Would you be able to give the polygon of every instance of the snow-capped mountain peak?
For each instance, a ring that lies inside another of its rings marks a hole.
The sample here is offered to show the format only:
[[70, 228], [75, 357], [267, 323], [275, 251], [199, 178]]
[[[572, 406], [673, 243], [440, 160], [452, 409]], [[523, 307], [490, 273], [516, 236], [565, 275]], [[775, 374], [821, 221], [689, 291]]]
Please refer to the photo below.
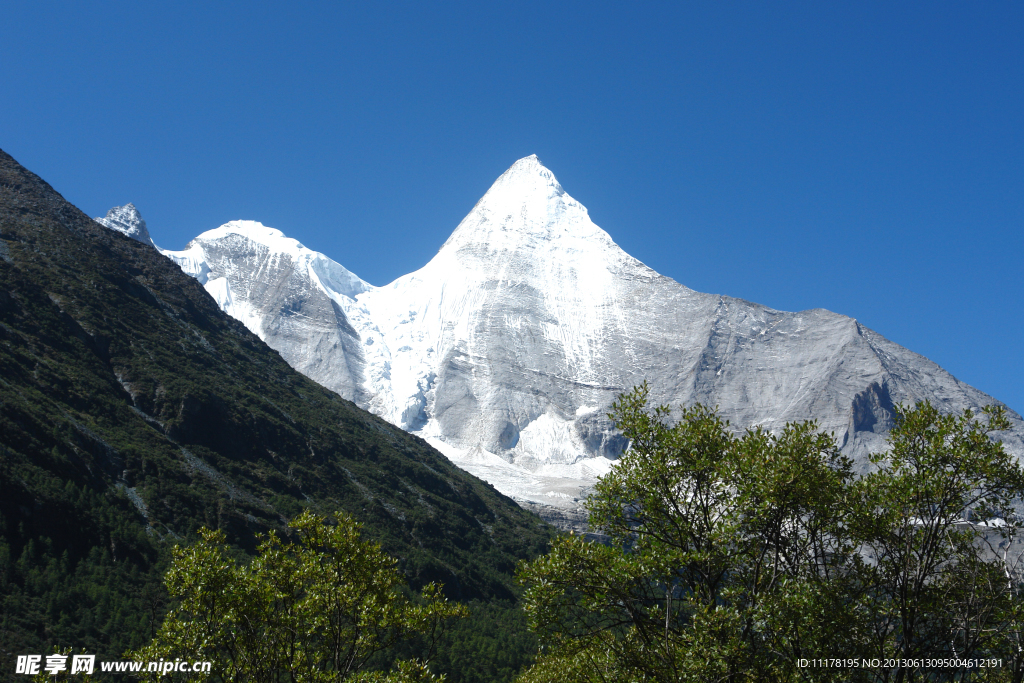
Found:
[[[517, 252], [520, 259], [578, 259], [587, 253], [608, 252], [606, 257], [616, 260], [626, 256], [614, 243], [608, 234], [592, 222], [585, 207], [565, 192], [553, 173], [541, 164], [535, 154], [517, 161], [497, 179], [443, 245], [437, 258], [446, 260], [445, 253], [464, 261], [488, 261]], [[479, 262], [481, 267], [495, 264]]]
[[[625, 270], [646, 277], [657, 275], [621, 250], [604, 230], [594, 224], [584, 206], [567, 194], [552, 173], [534, 155], [518, 160], [490, 187], [427, 266], [358, 297], [380, 332], [386, 354], [378, 346], [366, 357], [367, 381], [374, 399], [369, 408], [404, 428], [422, 431], [423, 435], [444, 434], [446, 443], [461, 448], [481, 447], [516, 462], [572, 464], [584, 456], [584, 447], [571, 446], [565, 421], [575, 421], [577, 403], [516, 410], [513, 416], [502, 408], [500, 420], [467, 413], [462, 400], [451, 403], [448, 393], [456, 358], [472, 358], [480, 372], [498, 371], [489, 361], [500, 356], [516, 365], [515, 372], [541, 372], [600, 384], [602, 348]], [[473, 396], [473, 404], [500, 405], [509, 395], [499, 392], [486, 396]], [[517, 356], [518, 350], [543, 348], [543, 358]], [[480, 423], [475, 429], [468, 426], [466, 420]], [[452, 426], [462, 424], [457, 435]]]
[[[933, 363], [885, 339], [851, 319], [820, 309], [790, 313], [723, 296], [699, 293], [657, 273], [622, 251], [534, 155], [518, 160], [495, 181], [426, 266], [383, 287], [371, 287], [334, 261], [259, 223], [239, 220], [198, 236], [183, 252], [164, 252], [201, 281], [227, 312], [245, 323], [299, 371], [401, 427], [419, 434], [462, 466], [520, 500], [573, 508], [586, 496], [586, 487], [607, 470], [626, 444], [605, 416], [617, 395], [648, 379], [655, 404], [713, 406], [737, 428], [758, 425], [771, 430], [793, 420], [813, 419], [862, 465], [868, 453], [883, 449], [896, 404], [928, 399], [949, 412], [991, 404], [993, 399], [961, 383]], [[1011, 453], [1024, 455], [1024, 427], [1014, 414], [1015, 429], [1003, 439]]]
[[260, 222], [251, 220], [234, 220], [214, 229], [204, 232], [195, 239], [206, 242], [213, 241], [232, 234], [239, 235], [266, 246], [275, 252], [286, 253], [299, 253], [306, 248], [296, 240], [285, 236], [283, 232], [277, 229], [264, 225]]
[[535, 193], [551, 197], [564, 194], [564, 190], [550, 170], [542, 164], [535, 153], [518, 160], [511, 166], [495, 181], [487, 194], [503, 192], [510, 193], [522, 197]]

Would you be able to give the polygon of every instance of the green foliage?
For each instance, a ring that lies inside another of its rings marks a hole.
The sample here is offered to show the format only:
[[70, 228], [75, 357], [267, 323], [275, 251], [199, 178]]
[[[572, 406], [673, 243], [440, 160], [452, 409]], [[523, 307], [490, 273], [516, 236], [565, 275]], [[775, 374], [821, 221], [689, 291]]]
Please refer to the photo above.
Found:
[[[468, 683], [472, 681], [487, 681], [495, 683], [510, 683], [520, 671], [533, 663], [537, 649], [537, 639], [528, 629], [525, 615], [516, 603], [495, 601], [474, 601], [468, 604], [469, 617], [455, 621], [437, 642], [437, 653], [431, 664], [432, 670], [445, 674], [449, 683]], [[420, 642], [418, 652], [425, 651], [426, 645]]]
[[[1024, 493], [1024, 473], [988, 434], [1007, 425], [1001, 409], [988, 410], [986, 425], [971, 415], [941, 416], [927, 403], [899, 413], [888, 454], [874, 458], [878, 471], [858, 479], [851, 474], [851, 463], [813, 423], [790, 424], [774, 435], [756, 428], [736, 437], [712, 411], [699, 405], [682, 411], [679, 421], [670, 425], [668, 407], [647, 408], [647, 385], [619, 397], [610, 416], [630, 440], [630, 449], [598, 486], [589, 503], [591, 525], [609, 534], [608, 546], [571, 536], [556, 540], [549, 555], [520, 567], [519, 578], [528, 585], [524, 607], [541, 641], [542, 654], [522, 681], [689, 681], [938, 680], [966, 674], [958, 669], [800, 668], [798, 661], [831, 658], [1003, 657], [1006, 667], [993, 675], [1012, 675], [1019, 670], [1020, 601], [1014, 595], [1020, 577], [984, 545], [1016, 532], [1011, 502]], [[976, 523], [1004, 519], [1002, 527]]]
[[[73, 645], [102, 656], [115, 657], [126, 647], [141, 646], [156, 627], [165, 608], [166, 596], [159, 583], [165, 565], [151, 538], [133, 519], [134, 508], [115, 488], [101, 495], [67, 481], [64, 486], [37, 487], [35, 516], [14, 526], [0, 517], [0, 643], [5, 653], [46, 653], [53, 644]], [[23, 503], [16, 486], [7, 486], [0, 471], [0, 489], [11, 496], [15, 505]]]
[[[898, 422], [889, 439], [891, 450], [871, 458], [879, 469], [858, 481], [851, 491], [858, 527], [855, 532], [868, 561], [861, 566], [862, 594], [858, 602], [864, 645], [884, 657], [985, 656], [1005, 658], [1008, 668], [1020, 676], [1021, 603], [1015, 596], [1020, 580], [997, 547], [1019, 531], [1013, 504], [1024, 492], [1024, 471], [989, 433], [1010, 428], [1003, 408], [985, 408], [983, 424], [969, 409], [961, 415], [942, 415], [926, 402], [912, 410], [898, 409]], [[989, 521], [999, 521], [1006, 526], [988, 527]]]
[[130, 655], [131, 659], [148, 661], [180, 659], [213, 661], [214, 666], [204, 679], [261, 682], [291, 680], [303, 683], [350, 680], [383, 681], [425, 680], [431, 678], [425, 662], [401, 662], [391, 674], [366, 671], [373, 656], [420, 632], [434, 645], [446, 618], [467, 616], [465, 606], [446, 601], [436, 583], [424, 587], [421, 605], [408, 600], [401, 590], [405, 582], [392, 559], [376, 544], [359, 539], [359, 525], [341, 512], [334, 527], [307, 511], [290, 523], [298, 538], [296, 542], [283, 542], [273, 531], [260, 543], [256, 558], [246, 565], [232, 561], [223, 532], [203, 530], [199, 542], [187, 548], [177, 548], [166, 581], [170, 594], [181, 602], [168, 615], [152, 644]]

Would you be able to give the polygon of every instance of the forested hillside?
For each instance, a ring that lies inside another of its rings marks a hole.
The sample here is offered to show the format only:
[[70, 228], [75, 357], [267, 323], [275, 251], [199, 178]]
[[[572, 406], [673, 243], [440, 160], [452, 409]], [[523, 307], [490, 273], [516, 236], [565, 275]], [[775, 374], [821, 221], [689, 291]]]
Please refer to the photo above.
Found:
[[[0, 615], [0, 662], [10, 676], [15, 655], [63, 645], [111, 656], [147, 641], [167, 606], [161, 577], [171, 545], [190, 541], [201, 526], [223, 529], [241, 554], [251, 552], [258, 532], [280, 528], [305, 507], [325, 515], [343, 509], [364, 524], [364, 534], [396, 556], [413, 589], [431, 581], [443, 582], [450, 597], [477, 603], [477, 624], [498, 623], [514, 596], [511, 576], [517, 560], [542, 553], [551, 537], [550, 528], [484, 483], [460, 470], [421, 440], [360, 409], [299, 374], [241, 324], [224, 314], [198, 283], [150, 247], [97, 224], [5, 153], [0, 152]], [[508, 647], [477, 646], [504, 660], [482, 676], [508, 669]], [[487, 627], [480, 626], [473, 637], [487, 638]], [[466, 656], [448, 652], [442, 662]]]

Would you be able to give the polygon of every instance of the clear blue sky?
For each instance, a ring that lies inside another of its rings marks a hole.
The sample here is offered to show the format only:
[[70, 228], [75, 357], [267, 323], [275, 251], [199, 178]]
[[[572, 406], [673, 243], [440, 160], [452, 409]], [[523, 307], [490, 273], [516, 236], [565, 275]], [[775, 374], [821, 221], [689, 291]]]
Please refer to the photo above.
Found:
[[257, 219], [329, 255], [371, 283], [383, 284], [424, 264], [497, 176], [518, 158], [535, 152], [623, 248], [658, 271], [696, 290], [732, 295], [785, 310], [821, 307], [843, 313], [939, 363], [958, 377], [1024, 412], [1024, 2], [686, 3], [523, 2], [410, 3], [44, 2], [7, 2], [0, 17], [0, 146], [92, 216], [130, 201], [139, 207], [159, 245], [178, 249], [198, 233], [236, 218]]

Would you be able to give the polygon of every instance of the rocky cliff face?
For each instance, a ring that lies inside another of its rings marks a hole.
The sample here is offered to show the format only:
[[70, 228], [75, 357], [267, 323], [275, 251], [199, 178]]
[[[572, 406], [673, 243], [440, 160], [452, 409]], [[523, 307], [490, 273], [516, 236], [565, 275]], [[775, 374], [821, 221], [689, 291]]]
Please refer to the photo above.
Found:
[[[736, 427], [780, 427], [787, 421], [813, 419], [865, 467], [867, 453], [882, 449], [893, 418], [893, 404], [928, 399], [950, 412], [995, 403], [992, 398], [955, 379], [932, 362], [889, 341], [850, 318], [819, 309], [790, 314], [730, 297], [699, 293], [657, 273], [622, 251], [533, 155], [518, 161], [493, 184], [428, 265], [383, 287], [371, 287], [334, 262], [257, 223], [234, 222], [199, 236], [182, 252], [165, 252], [201, 281], [223, 308], [255, 331], [300, 371], [396, 424], [427, 439], [457, 463], [520, 500], [573, 509], [626, 445], [604, 416], [616, 395], [647, 379], [658, 403], [713, 405]], [[1015, 431], [1004, 438], [1011, 452], [1024, 456], [1024, 426], [1014, 413]]]

